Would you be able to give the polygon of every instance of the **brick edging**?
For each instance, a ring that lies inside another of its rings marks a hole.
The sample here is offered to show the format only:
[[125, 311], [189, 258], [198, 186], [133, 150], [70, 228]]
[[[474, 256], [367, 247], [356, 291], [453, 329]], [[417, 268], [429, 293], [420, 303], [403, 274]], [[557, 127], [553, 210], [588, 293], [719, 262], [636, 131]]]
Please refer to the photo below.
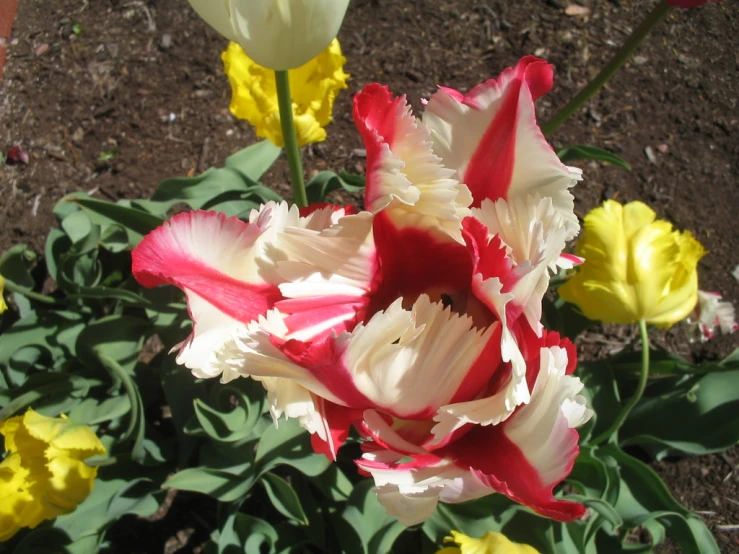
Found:
[[16, 16], [18, 4], [18, 0], [0, 0], [0, 84], [1, 86], [5, 63], [7, 58], [7, 53], [10, 42], [12, 28]]

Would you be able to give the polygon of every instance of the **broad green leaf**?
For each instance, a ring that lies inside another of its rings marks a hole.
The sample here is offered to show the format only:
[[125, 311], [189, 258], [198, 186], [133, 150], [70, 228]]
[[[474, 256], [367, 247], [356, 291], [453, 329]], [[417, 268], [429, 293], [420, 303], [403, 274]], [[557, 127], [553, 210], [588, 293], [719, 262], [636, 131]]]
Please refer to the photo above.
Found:
[[253, 477], [235, 474], [227, 471], [197, 467], [185, 469], [170, 477], [162, 486], [166, 488], [172, 488], [182, 490], [187, 490], [207, 494], [223, 502], [232, 502], [241, 498], [250, 490], [254, 482]]
[[233, 154], [226, 159], [225, 166], [226, 167], [236, 171], [252, 181], [257, 182], [262, 176], [274, 163], [282, 152], [281, 148], [276, 146], [268, 140], [264, 140], [247, 147]]
[[557, 153], [560, 159], [564, 163], [568, 163], [579, 160], [593, 160], [605, 162], [612, 164], [627, 170], [631, 169], [630, 165], [620, 157], [613, 153], [603, 149], [591, 146], [583, 145], [574, 145], [560, 149]]
[[161, 385], [168, 404], [177, 437], [178, 457], [178, 466], [184, 467], [198, 440], [184, 433], [184, 428], [187, 421], [194, 417], [194, 400], [206, 397], [206, 388], [202, 380], [198, 380], [185, 368], [177, 364], [172, 356], [168, 356], [164, 361], [161, 368]]
[[58, 268], [61, 263], [62, 257], [72, 248], [72, 242], [68, 236], [61, 230], [54, 228], [50, 232], [47, 238], [45, 246], [45, 258], [47, 270], [51, 278], [58, 282]]
[[75, 406], [67, 415], [73, 422], [89, 425], [96, 425], [103, 422], [113, 420], [125, 416], [131, 409], [131, 403], [128, 396], [122, 395], [108, 398], [100, 402], [93, 398], [87, 398]]
[[256, 461], [262, 473], [282, 464], [289, 465], [312, 477], [320, 474], [326, 470], [330, 463], [326, 457], [322, 455], [315, 454], [310, 444], [310, 435], [293, 419], [285, 421], [281, 419], [278, 429], [272, 425], [267, 428], [260, 440], [256, 455]]
[[543, 310], [543, 324], [548, 330], [557, 331], [562, 335], [574, 341], [582, 332], [597, 325], [598, 322], [591, 320], [584, 315], [578, 307], [559, 298], [554, 302], [545, 297], [542, 304]]
[[581, 393], [587, 399], [587, 404], [594, 412], [592, 418], [586, 424], [579, 428], [581, 444], [588, 444], [588, 440], [607, 430], [610, 425], [622, 408], [622, 405], [616, 381], [613, 376], [613, 372], [608, 364], [600, 362], [591, 362], [578, 366], [576, 373], [585, 386]]
[[76, 350], [78, 358], [89, 367], [99, 367], [99, 359], [98, 352], [102, 352], [122, 366], [128, 374], [133, 374], [133, 370], [145, 339], [150, 330], [150, 324], [145, 320], [129, 316], [110, 315], [97, 320], [87, 325], [77, 338]]
[[[127, 513], [133, 513], [137, 515], [148, 516], [155, 512], [159, 506], [159, 502], [153, 500], [151, 493], [156, 492], [156, 486], [144, 479], [98, 478], [95, 482], [92, 492], [72, 513], [55, 518], [52, 526], [63, 531], [73, 540], [77, 540], [86, 536], [102, 536], [107, 525]], [[142, 484], [146, 487], [147, 493], [139, 492], [134, 494], [135, 489], [140, 488]]]
[[301, 524], [306, 525], [309, 523], [299, 498], [289, 483], [281, 477], [271, 472], [265, 472], [260, 480], [260, 482], [264, 487], [275, 509], [285, 516]]
[[6, 280], [26, 289], [31, 289], [35, 287], [35, 282], [30, 273], [31, 270], [36, 260], [36, 254], [24, 244], [20, 244], [12, 247], [1, 256], [0, 261], [0, 273]]
[[374, 483], [368, 479], [359, 483], [352, 492], [342, 514], [338, 514], [331, 519], [343, 552], [372, 554], [382, 552], [389, 552], [398, 536], [405, 530], [405, 526], [399, 523], [396, 518], [387, 514], [384, 507], [380, 504], [373, 489]]
[[125, 229], [131, 246], [135, 246], [147, 234], [162, 224], [164, 220], [143, 210], [126, 206], [126, 201], [120, 201], [116, 204], [96, 199], [71, 196], [63, 199], [74, 203], [82, 207], [89, 217], [91, 222], [105, 227], [111, 223], [119, 225]]
[[[716, 542], [704, 522], [677, 502], [657, 474], [644, 463], [628, 455], [613, 445], [602, 447], [602, 452], [619, 465], [620, 477], [620, 491], [615, 507], [629, 528], [646, 525], [656, 543], [663, 537], [655, 536], [655, 530], [659, 530], [658, 525], [666, 528], [669, 535], [676, 540], [685, 554], [710, 554], [719, 552]], [[651, 529], [647, 524], [652, 523]]]
[[[17, 321], [0, 336], [0, 367], [6, 367], [12, 381], [19, 385], [27, 376], [20, 367], [15, 367], [12, 361], [13, 355], [22, 348], [31, 347], [37, 347], [48, 352], [51, 368], [62, 364], [67, 359], [76, 356], [76, 339], [85, 326], [84, 318], [80, 314], [59, 310], [33, 313]], [[19, 372], [16, 380], [14, 372]]]
[[275, 545], [279, 539], [278, 533], [271, 524], [264, 520], [234, 510], [221, 529], [218, 540], [218, 554], [258, 553], [263, 554], [276, 554]]
[[225, 442], [234, 442], [245, 438], [251, 434], [255, 425], [264, 411], [265, 394], [262, 385], [250, 379], [240, 379], [227, 384], [215, 384], [212, 388], [207, 402], [198, 398], [194, 402], [194, 412], [202, 428], [211, 438]]
[[[702, 454], [723, 451], [739, 442], [739, 420], [736, 416], [739, 411], [739, 370], [726, 370], [701, 376], [697, 381], [690, 380], [676, 390], [672, 390], [669, 395], [644, 398], [631, 413], [618, 437], [623, 445], [640, 445], [658, 459], [671, 455]], [[674, 394], [681, 389], [682, 394]]]
[[339, 174], [329, 171], [322, 171], [312, 178], [306, 185], [306, 192], [309, 203], [324, 202], [328, 194], [334, 191], [342, 189], [351, 193], [356, 193], [361, 191], [364, 185], [362, 177], [345, 174]]
[[44, 415], [55, 417], [61, 413], [69, 411], [88, 393], [91, 385], [90, 381], [81, 377], [64, 373], [48, 372], [40, 372], [31, 375], [20, 389], [12, 391], [13, 399], [0, 410], [0, 420], [21, 413], [28, 407], [32, 407]]
[[46, 527], [41, 527], [34, 530], [27, 534], [13, 550], [14, 554], [57, 554], [60, 552], [67, 552], [66, 547], [72, 542], [69, 536], [63, 530]]

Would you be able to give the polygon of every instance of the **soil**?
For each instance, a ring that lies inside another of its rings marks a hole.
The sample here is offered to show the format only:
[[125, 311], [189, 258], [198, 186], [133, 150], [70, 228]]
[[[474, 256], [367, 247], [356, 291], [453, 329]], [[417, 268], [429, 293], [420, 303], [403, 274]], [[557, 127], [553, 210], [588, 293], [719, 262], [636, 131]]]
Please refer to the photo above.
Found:
[[[219, 57], [226, 43], [197, 17], [184, 0], [25, 0], [19, 5], [0, 94], [0, 152], [17, 145], [30, 154], [30, 163], [0, 167], [0, 251], [23, 241], [41, 253], [48, 230], [55, 224], [51, 209], [64, 194], [82, 190], [104, 199], [147, 197], [161, 180], [222, 164], [227, 155], [256, 140], [251, 128], [228, 113], [229, 90]], [[739, 156], [737, 104], [739, 85], [739, 1], [674, 11], [645, 42], [630, 63], [616, 75], [604, 91], [551, 138], [556, 146], [587, 144], [612, 150], [631, 163], [632, 172], [594, 162], [584, 163], [585, 181], [575, 189], [577, 215], [582, 216], [604, 198], [645, 201], [681, 229], [690, 229], [710, 252], [700, 264], [701, 289], [721, 292], [727, 301], [739, 302], [739, 282], [730, 274], [739, 262], [737, 223]], [[465, 91], [532, 52], [556, 65], [555, 89], [537, 105], [544, 121], [606, 63], [653, 3], [616, 0], [580, 0], [588, 15], [567, 16], [565, 0], [405, 0], [354, 0], [339, 35], [352, 79], [348, 90], [339, 95], [326, 142], [306, 148], [305, 167], [308, 174], [325, 169], [364, 172], [361, 141], [351, 122], [351, 96], [369, 82], [385, 83], [396, 93], [406, 93], [416, 111], [439, 83]], [[724, 552], [739, 552], [737, 518], [739, 448], [723, 454], [654, 464], [680, 501], [706, 518]], [[704, 345], [688, 342], [683, 328], [654, 337], [672, 350], [697, 360], [723, 357], [736, 347], [736, 336], [720, 337]], [[624, 343], [623, 333], [607, 326], [583, 337], [580, 346], [585, 358], [594, 358]], [[281, 160], [263, 181], [282, 194], [289, 195], [287, 168]]]

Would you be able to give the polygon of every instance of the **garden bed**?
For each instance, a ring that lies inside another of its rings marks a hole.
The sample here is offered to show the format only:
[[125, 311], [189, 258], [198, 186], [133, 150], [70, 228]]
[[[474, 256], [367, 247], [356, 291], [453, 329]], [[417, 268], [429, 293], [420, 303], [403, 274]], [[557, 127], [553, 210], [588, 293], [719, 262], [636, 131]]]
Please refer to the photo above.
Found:
[[[17, 145], [30, 154], [30, 163], [0, 167], [0, 252], [22, 241], [41, 254], [49, 228], [56, 224], [51, 210], [61, 197], [74, 191], [91, 191], [92, 197], [109, 200], [148, 197], [159, 182], [170, 176], [198, 174], [256, 139], [250, 127], [228, 113], [229, 91], [219, 58], [226, 42], [204, 25], [183, 0], [116, 1], [26, 0], [19, 5], [0, 94], [0, 151]], [[584, 181], [574, 189], [576, 215], [582, 216], [604, 199], [643, 200], [681, 229], [691, 230], [709, 252], [699, 266], [701, 289], [720, 291], [729, 302], [739, 303], [739, 282], [730, 274], [739, 261], [736, 209], [739, 204], [736, 98], [739, 87], [739, 4], [729, 2], [675, 13], [662, 24], [604, 91], [551, 138], [555, 145], [586, 144], [612, 150], [631, 164], [631, 172], [594, 162], [584, 163]], [[644, 3], [583, 1], [590, 14], [573, 16], [564, 13], [568, 3], [557, 0], [477, 1], [416, 0], [403, 2], [356, 0], [350, 8], [339, 35], [352, 79], [337, 99], [327, 141], [307, 148], [304, 163], [308, 174], [328, 169], [364, 172], [363, 146], [351, 120], [351, 96], [369, 82], [386, 83], [395, 93], [406, 93], [417, 112], [438, 83], [464, 90], [500, 72], [526, 54], [537, 54], [556, 65], [555, 88], [537, 104], [544, 121], [605, 63], [644, 14]], [[720, 454], [653, 464], [680, 502], [704, 517], [724, 552], [739, 551], [737, 528], [739, 491], [738, 448]], [[654, 336], [658, 344], [695, 361], [720, 359], [735, 348], [737, 335], [689, 343], [684, 327]], [[578, 345], [583, 359], [595, 359], [614, 352], [629, 338], [606, 326], [582, 336]], [[289, 195], [287, 166], [281, 159], [262, 181], [281, 194]], [[184, 520], [183, 529], [168, 525], [171, 536], [196, 525], [183, 509], [171, 512]], [[136, 551], [161, 552], [164, 545], [159, 543]], [[127, 534], [119, 528], [112, 536], [125, 538]]]

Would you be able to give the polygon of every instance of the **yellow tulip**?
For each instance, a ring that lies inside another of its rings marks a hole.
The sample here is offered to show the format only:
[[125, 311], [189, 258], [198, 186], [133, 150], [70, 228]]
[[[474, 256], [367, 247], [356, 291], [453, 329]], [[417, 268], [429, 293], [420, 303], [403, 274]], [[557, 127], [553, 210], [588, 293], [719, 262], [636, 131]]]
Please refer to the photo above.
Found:
[[[289, 78], [292, 97], [294, 121], [299, 145], [323, 141], [326, 137], [325, 126], [330, 123], [334, 99], [341, 89], [347, 88], [346, 81], [349, 76], [342, 70], [346, 60], [342, 55], [338, 40], [334, 39], [328, 48], [304, 65], [289, 71]], [[230, 81], [232, 92], [230, 111], [235, 117], [246, 120], [255, 127], [257, 136], [268, 139], [276, 145], [282, 147], [284, 143], [281, 127], [274, 71], [259, 66], [247, 56], [238, 44], [231, 42], [222, 55], [225, 71]]]
[[0, 275], [0, 314], [7, 310], [7, 305], [5, 301], [3, 296], [5, 284], [5, 281], [2, 275]]
[[46, 417], [30, 409], [24, 415], [10, 418], [0, 423], [0, 432], [5, 438], [6, 456], [0, 465], [0, 542], [10, 539], [23, 527], [35, 528], [41, 522], [73, 511], [91, 492], [97, 469], [85, 465], [84, 460], [92, 456], [105, 454], [106, 450], [94, 432], [88, 426], [73, 424], [64, 416], [57, 418]]
[[515, 543], [511, 541], [503, 534], [494, 532], [489, 532], [480, 538], [476, 539], [455, 531], [451, 531], [451, 537], [446, 537], [444, 541], [448, 543], [452, 542], [458, 545], [446, 547], [438, 551], [437, 554], [541, 554], [537, 550], [530, 546], [525, 544]]
[[562, 298], [577, 305], [587, 317], [611, 323], [629, 324], [642, 320], [659, 326], [668, 327], [688, 316], [695, 307], [698, 297], [697, 263], [706, 252], [690, 232], [674, 231], [671, 223], [657, 219], [654, 211], [642, 202], [632, 202], [625, 205], [610, 200], [589, 213], [584, 220], [584, 230], [575, 252], [585, 260], [573, 277], [558, 290]]

